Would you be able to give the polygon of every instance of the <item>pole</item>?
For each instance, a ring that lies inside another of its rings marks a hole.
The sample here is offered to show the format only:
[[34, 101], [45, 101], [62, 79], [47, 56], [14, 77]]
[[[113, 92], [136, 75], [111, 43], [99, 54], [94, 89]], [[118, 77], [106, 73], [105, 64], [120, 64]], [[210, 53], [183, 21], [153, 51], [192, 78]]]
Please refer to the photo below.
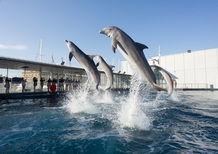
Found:
[[6, 75], [8, 78], [8, 66], [7, 69], [7, 75]]

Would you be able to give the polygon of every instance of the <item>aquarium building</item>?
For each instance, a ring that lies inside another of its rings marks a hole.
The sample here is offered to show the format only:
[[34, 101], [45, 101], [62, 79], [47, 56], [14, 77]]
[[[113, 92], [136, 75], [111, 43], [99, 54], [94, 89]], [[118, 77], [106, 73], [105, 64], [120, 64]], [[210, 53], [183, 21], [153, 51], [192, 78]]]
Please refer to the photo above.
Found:
[[[218, 48], [214, 49], [210, 49], [195, 51], [188, 50], [188, 51], [176, 54], [162, 56], [152, 57], [152, 58], [148, 60], [150, 65], [154, 64], [158, 65], [162, 67], [172, 74], [173, 74], [176, 79], [177, 83], [177, 88], [180, 89], [218, 89]], [[127, 61], [122, 61], [121, 64], [121, 71], [128, 73], [126, 74], [131, 74], [133, 73], [131, 68]]]

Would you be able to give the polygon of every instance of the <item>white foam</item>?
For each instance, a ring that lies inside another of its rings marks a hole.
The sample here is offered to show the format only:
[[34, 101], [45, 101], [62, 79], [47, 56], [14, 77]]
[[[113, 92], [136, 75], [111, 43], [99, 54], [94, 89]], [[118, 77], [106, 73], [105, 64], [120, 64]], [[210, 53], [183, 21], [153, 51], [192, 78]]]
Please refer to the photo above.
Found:
[[97, 96], [95, 102], [101, 104], [113, 104], [113, 99], [111, 95], [110, 91], [104, 91], [106, 92], [99, 93], [98, 98]]
[[64, 107], [68, 111], [71, 113], [75, 113], [84, 112], [88, 113], [93, 114], [97, 113], [97, 109], [93, 104], [90, 98], [91, 97], [90, 92], [90, 87], [91, 87], [89, 83], [87, 83], [89, 82], [85, 83], [83, 87], [79, 87], [79, 89], [68, 95], [68, 101]]
[[137, 78], [137, 75], [133, 75], [132, 77], [130, 91], [129, 95], [126, 101], [126, 102], [123, 103], [120, 111], [118, 114], [119, 121], [121, 126], [124, 127], [134, 128], [139, 129], [148, 129], [150, 126], [151, 121], [150, 121], [148, 116], [146, 114], [142, 109], [141, 106], [142, 108], [141, 104], [143, 104], [143, 103], [140, 98], [140, 90], [143, 90], [144, 88], [145, 87], [140, 87], [144, 84], [142, 83], [144, 82]]
[[176, 91], [173, 91], [172, 96], [171, 94], [170, 99], [172, 99], [174, 101], [179, 102], [178, 93], [177, 95]]
[[91, 90], [91, 86], [88, 82], [82, 87], [68, 95], [68, 103], [64, 107], [69, 113], [73, 114], [83, 112], [91, 114], [96, 114], [96, 115], [109, 120], [119, 129], [129, 127], [127, 128], [146, 130], [150, 128], [152, 124], [153, 118], [153, 113], [158, 110], [159, 110], [158, 106], [166, 101], [166, 97], [165, 93], [160, 92], [152, 95], [151, 90], [151, 86], [144, 81], [139, 78], [139, 75], [132, 75], [130, 91], [128, 95], [122, 96], [114, 96], [108, 91], [101, 91]]

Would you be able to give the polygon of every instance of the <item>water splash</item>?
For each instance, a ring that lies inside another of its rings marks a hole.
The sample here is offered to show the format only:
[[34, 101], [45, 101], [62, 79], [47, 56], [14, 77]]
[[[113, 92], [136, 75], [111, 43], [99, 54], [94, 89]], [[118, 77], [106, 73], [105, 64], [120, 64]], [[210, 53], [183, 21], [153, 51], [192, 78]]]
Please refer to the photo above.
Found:
[[95, 102], [97, 103], [104, 104], [113, 104], [114, 102], [113, 97], [112, 99], [112, 95], [110, 91], [106, 90], [106, 91], [99, 92], [97, 97], [96, 98]]
[[145, 82], [144, 82], [138, 78], [138, 74], [137, 76], [136, 74], [132, 76], [131, 83], [130, 92], [128, 97], [126, 101], [122, 103], [121, 111], [118, 114], [119, 121], [122, 127], [136, 128], [139, 129], [147, 129], [150, 127], [151, 123], [150, 119], [142, 109], [141, 106], [143, 102], [143, 101], [140, 96], [141, 96], [140, 94], [143, 90], [143, 94], [147, 93], [146, 86]]
[[172, 99], [174, 101], [179, 102], [180, 101], [178, 97], [178, 93], [177, 95], [176, 91], [173, 91], [172, 96], [171, 94], [170, 99]]
[[97, 113], [97, 109], [93, 104], [90, 98], [91, 98], [92, 94], [90, 93], [96, 93], [93, 91], [91, 91], [91, 85], [89, 81], [86, 82], [86, 83], [79, 87], [78, 88], [78, 89], [73, 91], [72, 93], [68, 95], [68, 100], [65, 106], [64, 107], [68, 112], [72, 113], [76, 113], [83, 112], [92, 114]]
[[166, 100], [166, 95], [160, 92], [160, 93], [153, 91], [151, 86], [145, 81], [141, 79], [139, 75], [136, 74], [132, 76], [131, 83], [130, 91], [128, 95], [115, 95], [109, 91], [101, 91], [91, 90], [91, 85], [88, 81], [82, 86], [77, 90], [73, 91], [68, 97], [68, 102], [65, 107], [67, 111], [73, 114], [82, 112], [90, 114], [94, 114], [98, 117], [107, 119], [111, 121], [118, 129], [122, 128], [126, 128], [126, 127], [135, 129], [146, 130], [150, 128], [152, 124], [154, 111], [157, 111], [159, 104]]

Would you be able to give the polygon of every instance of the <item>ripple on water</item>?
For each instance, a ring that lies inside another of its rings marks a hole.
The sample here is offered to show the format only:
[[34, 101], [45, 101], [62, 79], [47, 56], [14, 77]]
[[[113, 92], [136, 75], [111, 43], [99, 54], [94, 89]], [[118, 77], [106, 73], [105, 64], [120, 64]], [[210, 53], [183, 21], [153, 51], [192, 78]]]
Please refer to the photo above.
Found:
[[[144, 93], [142, 88], [137, 92], [135, 91], [128, 95], [121, 95], [111, 94], [110, 98], [106, 97], [102, 97], [97, 94], [88, 94], [83, 98], [82, 94], [78, 97], [70, 95], [65, 99], [58, 100], [59, 105], [48, 105], [46, 100], [39, 100], [34, 105], [29, 102], [22, 105], [8, 105], [0, 106], [0, 151], [4, 153], [99, 153], [192, 153], [218, 153], [217, 145], [218, 133], [218, 118], [217, 116], [218, 110], [216, 101], [210, 97], [218, 93], [214, 92], [201, 94], [193, 92], [178, 92], [177, 94], [179, 101], [169, 98], [163, 93], [155, 93], [147, 91]], [[93, 102], [96, 98], [97, 103]], [[144, 86], [140, 84], [139, 88]]]

